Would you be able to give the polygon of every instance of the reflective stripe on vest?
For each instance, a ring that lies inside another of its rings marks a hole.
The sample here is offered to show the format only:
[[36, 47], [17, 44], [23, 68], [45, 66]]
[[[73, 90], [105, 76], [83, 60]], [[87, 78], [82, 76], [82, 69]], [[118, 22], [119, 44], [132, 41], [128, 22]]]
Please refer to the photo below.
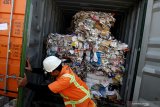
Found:
[[[77, 101], [67, 101], [66, 100], [65, 105], [67, 105], [71, 104], [73, 106], [71, 107], [75, 107], [75, 104], [79, 104], [83, 102], [89, 98], [90, 98], [90, 94], [89, 91], [82, 86], [81, 87], [77, 81], [76, 82], [75, 76], [74, 76], [70, 74], [65, 74], [61, 76], [68, 77], [71, 79], [70, 82], [70, 83], [74, 83], [75, 86], [80, 89], [85, 93], [86, 93], [86, 96], [81, 99]], [[61, 95], [62, 97], [68, 99], [70, 99], [62, 94]]]
[[68, 99], [70, 99], [62, 94], [60, 94], [63, 98]]

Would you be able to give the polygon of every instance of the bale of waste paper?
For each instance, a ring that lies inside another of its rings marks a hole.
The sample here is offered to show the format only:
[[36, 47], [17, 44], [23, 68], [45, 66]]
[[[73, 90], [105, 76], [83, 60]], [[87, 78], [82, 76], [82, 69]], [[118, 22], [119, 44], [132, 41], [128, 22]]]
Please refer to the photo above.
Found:
[[112, 36], [111, 35], [110, 29], [114, 24], [116, 20], [115, 19], [113, 14], [109, 13], [102, 12], [86, 11], [80, 11], [73, 16], [74, 27], [73, 31], [75, 31], [70, 35], [66, 34], [66, 35], [59, 34], [55, 33], [55, 34], [52, 33], [48, 35], [47, 46], [47, 56], [56, 55], [60, 58], [66, 63], [66, 58], [70, 58], [71, 60], [68, 64], [72, 67], [73, 71], [83, 80], [86, 82], [90, 89], [92, 94], [93, 98], [107, 98], [110, 100], [117, 100], [121, 99], [119, 93], [120, 88], [122, 84], [123, 77], [125, 70], [125, 54], [128, 50], [128, 45], [116, 39]]

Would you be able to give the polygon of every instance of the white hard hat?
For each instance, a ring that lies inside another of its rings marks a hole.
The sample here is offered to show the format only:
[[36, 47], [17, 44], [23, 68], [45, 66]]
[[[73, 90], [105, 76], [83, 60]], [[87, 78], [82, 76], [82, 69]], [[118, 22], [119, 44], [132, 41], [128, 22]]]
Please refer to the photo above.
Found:
[[50, 56], [46, 58], [45, 58], [43, 62], [43, 66], [44, 68], [47, 72], [51, 72], [57, 68], [61, 63], [62, 61], [58, 58], [54, 56]]

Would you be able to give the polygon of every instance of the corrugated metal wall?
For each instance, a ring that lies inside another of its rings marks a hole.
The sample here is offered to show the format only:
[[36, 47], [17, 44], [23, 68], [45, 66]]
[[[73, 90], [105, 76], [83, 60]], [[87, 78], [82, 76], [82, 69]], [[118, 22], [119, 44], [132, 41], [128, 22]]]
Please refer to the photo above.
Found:
[[[124, 96], [124, 100], [127, 101], [131, 101], [133, 96], [134, 87], [137, 68], [137, 64], [139, 60], [139, 44], [141, 44], [141, 40], [143, 32], [145, 15], [146, 11], [147, 1], [143, 0], [144, 1], [140, 1], [140, 3], [136, 5], [133, 11], [132, 17], [132, 20], [135, 20], [134, 25], [130, 31], [130, 35], [132, 35], [132, 38], [128, 37], [130, 38], [129, 41], [131, 42], [128, 42], [131, 50], [129, 54], [127, 54], [127, 59], [128, 65], [127, 63], [128, 70], [127, 68], [128, 72], [127, 75], [126, 86], [124, 90], [123, 90], [125, 94]], [[134, 16], [136, 18], [134, 19], [133, 18]], [[137, 13], [136, 15], [134, 14]]]
[[[134, 96], [134, 98], [133, 100], [137, 101], [139, 100], [145, 102], [151, 106], [159, 107], [160, 105], [160, 84], [159, 86], [160, 80], [160, 20], [159, 22], [160, 16], [160, 0], [148, 0], [147, 12], [146, 17], [144, 31], [143, 35], [143, 39], [141, 48], [140, 59], [137, 76], [136, 81]], [[153, 104], [155, 105], [152, 105]]]
[[47, 1], [41, 0], [32, 0], [30, 16], [30, 24], [28, 30], [29, 28], [28, 39], [28, 44], [27, 55], [30, 59], [32, 67], [37, 68], [43, 67], [42, 66], [42, 62], [45, 55], [45, 47], [42, 46], [45, 46], [45, 41], [48, 34], [52, 32], [60, 32], [63, 25], [63, 22], [60, 20], [63, 20], [62, 13], [60, 9], [60, 8], [57, 7], [54, 1], [55, 0], [45, 0]]

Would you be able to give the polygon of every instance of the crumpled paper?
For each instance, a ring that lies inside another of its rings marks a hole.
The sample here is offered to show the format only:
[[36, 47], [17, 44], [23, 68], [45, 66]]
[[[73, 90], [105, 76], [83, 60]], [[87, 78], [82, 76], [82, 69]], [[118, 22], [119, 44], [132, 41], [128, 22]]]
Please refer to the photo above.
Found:
[[115, 17], [114, 19], [113, 14], [109, 13], [100, 12], [86, 11], [88, 12], [82, 11], [77, 13], [76, 13], [73, 18], [74, 18], [75, 29], [75, 33], [82, 36], [84, 38], [89, 41], [95, 42], [99, 36], [105, 39], [109, 39], [111, 35], [110, 29], [113, 25], [114, 21], [115, 23]]

